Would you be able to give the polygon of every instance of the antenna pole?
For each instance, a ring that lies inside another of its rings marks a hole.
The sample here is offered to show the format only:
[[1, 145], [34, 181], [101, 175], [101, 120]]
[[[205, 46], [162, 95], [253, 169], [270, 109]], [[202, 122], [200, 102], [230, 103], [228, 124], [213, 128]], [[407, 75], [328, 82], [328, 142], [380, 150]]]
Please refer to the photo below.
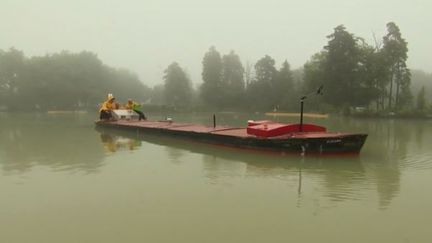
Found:
[[302, 132], [303, 132], [303, 115], [304, 101], [304, 97], [301, 98], [301, 103], [300, 118], [300, 126], [299, 131]]

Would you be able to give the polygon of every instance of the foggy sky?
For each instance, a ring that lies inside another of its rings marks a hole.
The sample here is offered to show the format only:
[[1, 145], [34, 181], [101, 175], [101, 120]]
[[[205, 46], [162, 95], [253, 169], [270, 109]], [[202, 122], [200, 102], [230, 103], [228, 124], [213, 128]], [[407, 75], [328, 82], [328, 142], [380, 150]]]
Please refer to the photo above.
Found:
[[145, 84], [152, 86], [162, 82], [163, 71], [171, 62], [176, 61], [188, 72], [194, 83], [201, 83], [201, 62], [204, 54], [212, 44], [224, 55], [233, 50], [239, 55], [243, 63], [254, 63], [266, 54], [276, 59], [277, 69], [286, 58], [293, 68], [301, 67], [313, 54], [321, 50], [327, 42], [326, 36], [330, 34], [337, 25], [344, 24], [349, 32], [366, 39], [368, 43], [373, 44], [373, 31], [380, 40], [386, 31], [386, 23], [393, 21], [400, 27], [403, 37], [408, 41], [409, 53], [408, 64], [410, 68], [419, 68], [428, 72], [432, 72], [432, 62], [430, 57], [432, 41], [431, 27], [432, 19], [432, 1], [428, 0], [302, 0], [264, 0], [260, 1], [248, 0], [111, 0], [0, 0], [0, 49], [4, 50], [13, 47], [23, 51], [27, 56], [40, 55], [67, 50], [78, 52], [84, 50], [95, 52], [107, 65], [127, 68], [137, 73]]

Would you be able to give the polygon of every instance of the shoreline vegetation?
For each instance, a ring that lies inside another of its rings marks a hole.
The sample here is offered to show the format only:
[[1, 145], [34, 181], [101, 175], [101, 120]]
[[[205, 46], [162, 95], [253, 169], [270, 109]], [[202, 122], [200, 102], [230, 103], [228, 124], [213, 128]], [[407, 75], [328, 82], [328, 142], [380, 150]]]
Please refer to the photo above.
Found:
[[432, 113], [421, 113], [415, 112], [395, 113], [391, 113], [393, 112], [387, 113], [381, 113], [370, 112], [366, 113], [358, 113], [347, 115], [354, 118], [373, 118], [394, 119], [432, 119]]
[[[333, 117], [348, 117], [362, 119], [377, 119], [375, 118], [384, 119], [432, 119], [432, 113], [422, 112], [415, 110], [410, 111], [388, 112], [379, 112], [360, 109], [361, 110], [352, 109], [350, 110], [345, 110], [344, 112], [338, 111], [319, 112], [315, 111], [304, 112], [304, 117], [318, 119], [327, 119]], [[260, 114], [269, 118], [292, 117], [296, 118], [300, 117], [300, 113], [297, 111], [263, 111], [247, 109], [213, 110], [209, 110], [208, 108], [200, 106], [190, 107], [178, 107], [163, 105], [156, 105], [142, 104], [142, 108], [145, 112], [166, 113], [174, 114], [179, 113], [194, 113], [207, 112], [218, 114], [232, 114], [241, 113]], [[44, 113], [50, 115], [77, 114], [77, 115], [84, 114], [94, 113], [96, 118], [99, 109], [96, 105], [91, 107], [85, 107], [78, 109], [53, 109], [47, 110], [35, 109], [30, 112], [39, 113]], [[30, 111], [0, 109], [0, 113], [13, 113], [28, 112]]]
[[[292, 112], [266, 112], [265, 115], [271, 117], [300, 117], [300, 113]], [[311, 113], [303, 113], [303, 115], [304, 117], [313, 118], [327, 119], [329, 116], [329, 114]]]
[[[328, 42], [300, 68], [293, 69], [285, 59], [278, 68], [276, 62], [271, 56], [265, 55], [254, 63], [241, 61], [241, 57], [233, 51], [223, 55], [213, 46], [204, 54], [202, 60], [201, 80], [191, 80], [189, 75], [179, 63], [173, 61], [161, 74], [163, 82], [151, 88], [133, 72], [108, 66], [101, 61], [95, 53], [85, 51], [73, 53], [67, 51], [41, 56], [26, 57], [22, 51], [12, 48], [6, 51], [0, 50], [0, 111], [34, 111], [55, 114], [97, 110], [108, 94], [113, 93], [117, 101], [122, 102], [131, 99], [141, 104], [148, 112], [234, 112], [238, 111], [268, 113], [274, 116], [298, 116], [300, 100], [307, 96], [304, 111], [317, 119], [323, 114], [335, 114], [355, 117], [406, 118], [431, 118], [432, 108], [430, 95], [432, 91], [432, 74], [407, 68], [408, 45], [396, 23], [391, 22], [386, 25], [387, 33], [373, 45], [366, 43], [364, 39], [351, 33], [342, 25], [335, 27], [332, 33], [327, 36]], [[321, 93], [314, 92], [319, 87], [324, 87]]]
[[[432, 113], [407, 112], [403, 113], [381, 113], [364, 111], [362, 112], [357, 112], [348, 114], [338, 113], [315, 113], [307, 112], [302, 115], [307, 118], [322, 119], [327, 119], [331, 117], [339, 116], [364, 119], [371, 118], [396, 119], [432, 119]], [[248, 113], [261, 114], [266, 116], [270, 118], [287, 117], [293, 117], [297, 118], [300, 117], [300, 113], [296, 112], [269, 112], [247, 111], [244, 110], [240, 111], [216, 111], [215, 114], [225, 114]], [[162, 112], [181, 113], [190, 112], [195, 113], [204, 112], [208, 112], [210, 111], [198, 110], [182, 110], [166, 107], [153, 107], [150, 109], [145, 109], [149, 107], [144, 105], [143, 108], [146, 112], [152, 111], [153, 112]], [[80, 114], [97, 113], [97, 109], [89, 109], [87, 110], [54, 110], [42, 111], [42, 112], [50, 115], [69, 114]]]

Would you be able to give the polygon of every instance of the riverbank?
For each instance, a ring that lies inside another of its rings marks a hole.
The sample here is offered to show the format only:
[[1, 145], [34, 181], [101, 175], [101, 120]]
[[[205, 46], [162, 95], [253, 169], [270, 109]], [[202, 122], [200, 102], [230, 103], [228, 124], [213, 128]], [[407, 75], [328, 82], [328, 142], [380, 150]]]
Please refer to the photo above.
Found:
[[373, 118], [394, 119], [432, 119], [432, 114], [428, 113], [417, 112], [413, 111], [415, 112], [397, 112], [377, 113], [367, 112], [357, 113], [353, 113], [346, 115], [355, 118]]

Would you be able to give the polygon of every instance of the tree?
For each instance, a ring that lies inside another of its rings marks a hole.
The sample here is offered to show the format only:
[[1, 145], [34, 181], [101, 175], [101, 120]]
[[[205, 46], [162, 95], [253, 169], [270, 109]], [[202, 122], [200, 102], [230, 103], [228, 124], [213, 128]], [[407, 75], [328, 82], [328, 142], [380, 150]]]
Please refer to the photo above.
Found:
[[250, 107], [260, 110], [273, 109], [277, 105], [273, 96], [274, 87], [276, 78], [277, 72], [276, 68], [274, 67], [275, 63], [274, 59], [267, 55], [260, 59], [255, 65], [255, 78], [248, 87], [247, 92], [247, 99]]
[[374, 81], [376, 89], [378, 92], [378, 96], [376, 102], [376, 109], [377, 111], [385, 109], [385, 100], [388, 96], [388, 91], [387, 87], [389, 83], [388, 74], [387, 64], [385, 54], [383, 50], [376, 48], [374, 53], [372, 54], [372, 58], [370, 61], [370, 65], [372, 70], [372, 74]]
[[314, 90], [318, 87], [323, 84], [324, 69], [324, 65], [326, 62], [327, 56], [327, 52], [325, 51], [321, 51], [321, 52], [314, 54], [304, 65], [304, 72], [303, 79], [304, 83], [303, 84], [303, 88], [302, 92], [305, 93], [309, 93]]
[[424, 111], [426, 107], [426, 100], [425, 96], [426, 90], [425, 92], [425, 87], [423, 86], [418, 93], [417, 100], [417, 109], [420, 111]]
[[254, 77], [252, 71], [253, 73], [252, 66], [248, 61], [246, 64], [245, 71], [245, 75], [246, 87], [248, 87], [252, 81]]
[[304, 83], [303, 88], [306, 93], [312, 91], [322, 84], [325, 86], [324, 101], [334, 107], [363, 106], [369, 107], [371, 103], [375, 101], [377, 110], [384, 109], [384, 99], [387, 95], [388, 74], [386, 57], [384, 52], [379, 44], [374, 47], [370, 46], [361, 39], [346, 31], [345, 27], [341, 25], [336, 27], [331, 35], [328, 36], [329, 40], [323, 51], [314, 55], [304, 66]]
[[245, 84], [244, 79], [244, 69], [242, 64], [238, 55], [231, 51], [229, 55], [224, 55], [222, 59], [222, 86], [221, 95], [223, 98], [223, 105], [225, 108], [239, 106], [244, 93]]
[[[323, 78], [324, 74], [324, 65], [326, 62], [327, 57], [327, 53], [324, 49], [320, 52], [315, 54], [304, 64], [303, 69], [303, 82], [300, 90], [299, 91], [300, 94], [308, 94], [316, 91], [318, 87], [324, 84]], [[322, 99], [314, 96], [308, 97], [306, 109], [316, 110], [320, 108], [323, 102], [324, 103]]]
[[347, 105], [355, 105], [358, 98], [359, 82], [357, 74], [359, 59], [359, 52], [357, 46], [357, 38], [352, 34], [346, 31], [345, 26], [341, 25], [335, 28], [333, 33], [327, 37], [329, 40], [327, 46], [324, 47], [327, 53], [323, 68], [323, 81], [326, 88], [326, 92], [324, 95], [324, 99], [330, 104], [336, 107], [341, 107]]
[[358, 95], [356, 102], [359, 105], [369, 107], [372, 102], [375, 101], [377, 105], [377, 111], [379, 108], [378, 103], [381, 96], [386, 94], [386, 80], [384, 71], [385, 67], [382, 56], [382, 53], [378, 51], [373, 47], [363, 42], [362, 45], [359, 45], [359, 61], [358, 66], [357, 79], [359, 83], [359, 86], [357, 91]]
[[296, 97], [298, 96], [296, 91], [294, 83], [293, 74], [290, 68], [290, 66], [287, 60], [285, 60], [282, 65], [276, 76], [276, 78], [273, 87], [273, 94], [275, 106], [286, 110], [295, 107], [297, 104]]
[[9, 51], [0, 50], [0, 101], [3, 104], [13, 103], [14, 102], [13, 98], [19, 90], [20, 82], [22, 82], [22, 75], [25, 69], [25, 58], [23, 53], [13, 48], [10, 48]]
[[192, 92], [192, 88], [190, 80], [187, 75], [179, 65], [177, 62], [172, 62], [164, 72], [164, 76], [163, 78], [165, 82], [165, 100], [167, 104], [176, 107], [186, 107], [190, 105], [191, 98]]
[[107, 93], [113, 93], [119, 100], [129, 98], [141, 101], [147, 97], [150, 91], [138, 78], [136, 74], [124, 69], [116, 69], [106, 66], [95, 54], [90, 52], [70, 53], [66, 51], [43, 56], [36, 56], [28, 59], [19, 51], [12, 49], [7, 52], [0, 50], [0, 90], [1, 104], [12, 110], [32, 110], [36, 109], [45, 110], [71, 110], [87, 108], [95, 108], [106, 97]]
[[[409, 89], [411, 77], [410, 72], [406, 64], [408, 48], [407, 47], [407, 42], [402, 37], [399, 27], [393, 22], [389, 22], [387, 25], [387, 33], [383, 40], [383, 49], [387, 63], [388, 67], [389, 79], [390, 86], [389, 88], [388, 109], [391, 110], [393, 109], [392, 104], [394, 98], [396, 109], [399, 109], [410, 102], [411, 98], [410, 90]], [[396, 86], [396, 90], [394, 90], [394, 83]], [[393, 97], [393, 92], [395, 92], [395, 97]]]
[[219, 53], [213, 45], [209, 50], [204, 56], [202, 63], [203, 67], [202, 75], [203, 83], [201, 87], [201, 97], [206, 104], [213, 107], [220, 107], [222, 102], [221, 94], [222, 90], [222, 80], [221, 82], [222, 74], [222, 61]]
[[274, 81], [277, 71], [275, 67], [274, 68], [275, 63], [274, 59], [267, 55], [266, 56], [260, 59], [255, 65], [256, 78], [256, 82], [267, 83], [271, 86], [273, 81]]

